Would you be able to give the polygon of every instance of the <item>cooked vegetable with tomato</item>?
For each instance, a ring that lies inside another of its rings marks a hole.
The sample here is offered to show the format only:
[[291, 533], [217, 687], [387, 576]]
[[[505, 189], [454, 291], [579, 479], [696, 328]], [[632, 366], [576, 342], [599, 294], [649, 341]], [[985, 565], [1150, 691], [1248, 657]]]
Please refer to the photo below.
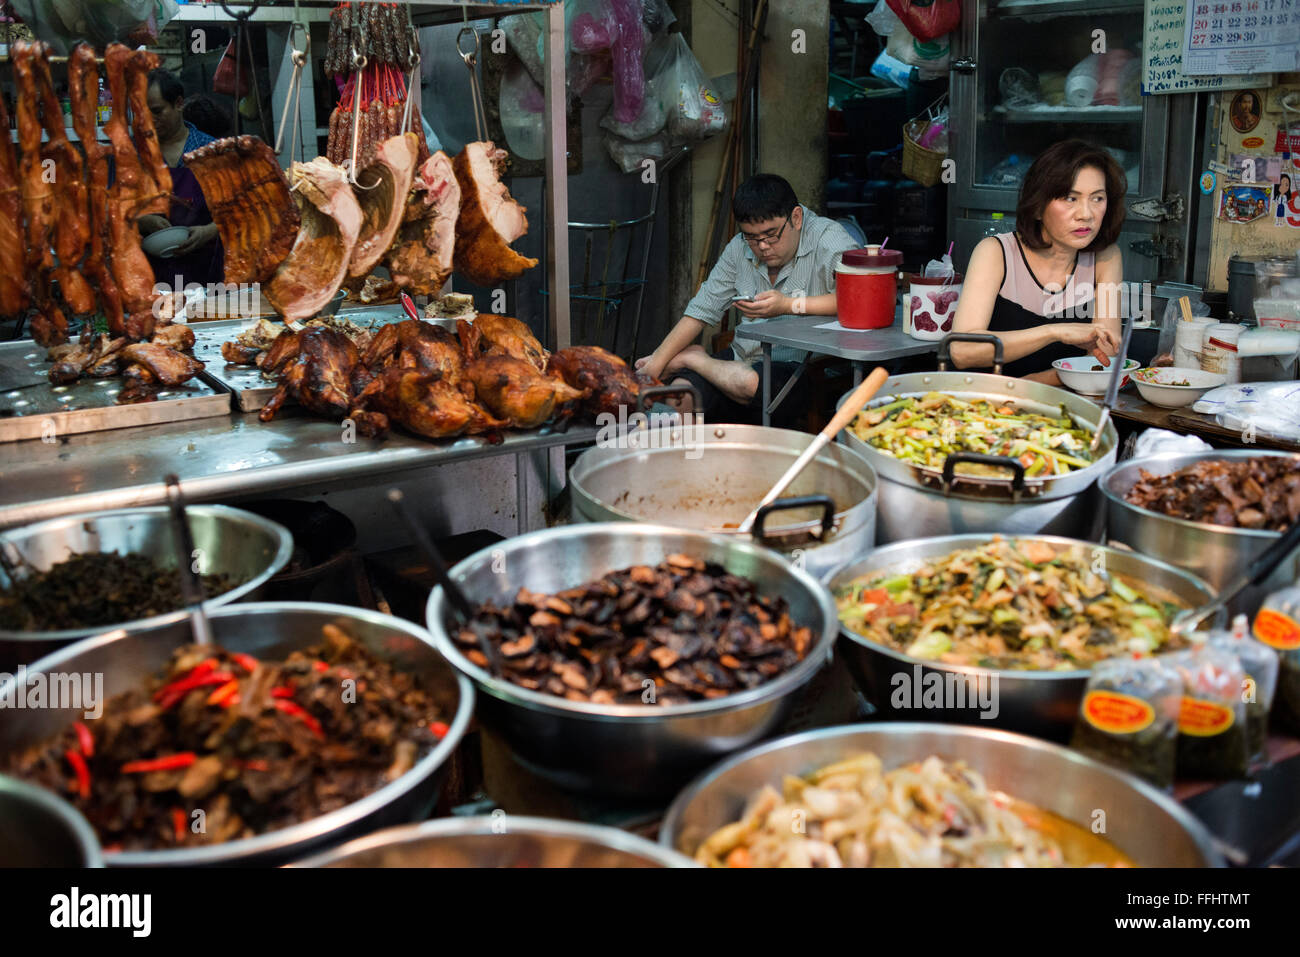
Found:
[[[856, 436], [887, 455], [929, 468], [942, 469], [948, 455], [960, 451], [1014, 458], [1021, 462], [1029, 479], [1061, 475], [1092, 465], [1093, 458], [1089, 451], [1094, 432], [1077, 424], [1063, 407], [1058, 417], [1018, 410], [1013, 404], [985, 399], [966, 400], [933, 391], [922, 397], [903, 398], [860, 412], [850, 427]], [[1008, 469], [964, 462], [956, 468], [957, 475], [1008, 476]]]
[[107, 851], [195, 847], [248, 838], [306, 821], [359, 800], [407, 772], [449, 732], [432, 697], [408, 674], [395, 670], [338, 627], [327, 624], [320, 644], [276, 662], [208, 645], [177, 648], [163, 675], [107, 701], [100, 719], [73, 723], [56, 737], [15, 756], [5, 770], [62, 794], [87, 817]]
[[1094, 567], [1092, 551], [1081, 546], [1059, 546], [1032, 540], [1004, 540], [998, 537], [984, 544], [929, 560], [913, 571], [862, 577], [836, 591], [840, 622], [853, 632], [913, 657], [950, 664], [1019, 670], [1077, 670], [1119, 654], [1149, 655], [1186, 646], [1184, 640], [1172, 638], [1168, 626], [1182, 606], [1153, 597], [1141, 586], [1112, 573], [1103, 578], [1104, 567]]

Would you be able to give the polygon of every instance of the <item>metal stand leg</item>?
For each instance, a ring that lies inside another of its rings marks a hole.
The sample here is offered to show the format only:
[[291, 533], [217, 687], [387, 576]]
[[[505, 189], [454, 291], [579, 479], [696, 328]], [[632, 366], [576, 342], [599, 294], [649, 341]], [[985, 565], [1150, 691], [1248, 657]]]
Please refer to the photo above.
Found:
[[770, 426], [771, 381], [772, 344], [764, 342], [762, 346], [762, 372], [761, 376], [762, 400], [762, 425], [766, 427]]
[[853, 378], [853, 384], [854, 388], [861, 384], [864, 377], [865, 363], [855, 361], [851, 363]]
[[786, 382], [767, 408], [767, 412], [771, 413], [776, 411], [808, 367], [812, 355], [808, 352], [804, 358], [791, 376]]

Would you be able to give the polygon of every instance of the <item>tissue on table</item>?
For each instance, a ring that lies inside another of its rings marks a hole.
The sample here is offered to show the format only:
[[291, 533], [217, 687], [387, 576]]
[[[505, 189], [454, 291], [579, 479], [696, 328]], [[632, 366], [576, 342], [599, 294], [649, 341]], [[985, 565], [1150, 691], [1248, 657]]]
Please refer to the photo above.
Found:
[[1192, 407], [1193, 411], [1215, 416], [1217, 422], [1225, 428], [1266, 435], [1289, 440], [1300, 440], [1300, 381], [1254, 382], [1222, 386], [1205, 393]]
[[1134, 458], [1160, 453], [1186, 453], [1197, 452], [1211, 449], [1212, 445], [1193, 435], [1184, 435], [1161, 429], [1150, 428], [1145, 430], [1137, 437], [1134, 447]]

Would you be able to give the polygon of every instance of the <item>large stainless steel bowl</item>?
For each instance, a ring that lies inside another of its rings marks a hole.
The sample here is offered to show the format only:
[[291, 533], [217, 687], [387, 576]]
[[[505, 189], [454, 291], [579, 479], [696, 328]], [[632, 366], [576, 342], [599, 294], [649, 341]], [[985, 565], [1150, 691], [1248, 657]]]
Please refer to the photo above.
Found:
[[[146, 555], [164, 568], [175, 568], [177, 550], [170, 524], [170, 510], [165, 507], [145, 507], [69, 515], [0, 533], [0, 552], [10, 567], [29, 567], [42, 572], [76, 554], [111, 552]], [[247, 511], [216, 505], [192, 505], [186, 511], [201, 574], [227, 574], [242, 584], [205, 602], [207, 608], [256, 599], [259, 589], [289, 561], [294, 543], [285, 527]], [[170, 615], [90, 627], [42, 632], [0, 630], [0, 663], [31, 662], [68, 644], [121, 626], [132, 630], [156, 626]], [[0, 589], [12, 583], [0, 566]]]
[[610, 827], [561, 820], [508, 815], [443, 819], [381, 831], [292, 865], [296, 867], [499, 868], [630, 868], [697, 867], [690, 858], [629, 833]]
[[[1125, 499], [1144, 471], [1157, 475], [1165, 475], [1201, 461], [1238, 461], [1251, 458], [1280, 457], [1300, 461], [1300, 454], [1263, 450], [1213, 450], [1190, 453], [1164, 453], [1127, 460], [1112, 468], [1099, 483], [1107, 505], [1107, 541], [1162, 560], [1200, 576], [1220, 592], [1255, 558], [1281, 536], [1280, 532], [1223, 527], [1175, 518], [1130, 504]], [[1263, 584], [1249, 588], [1229, 604], [1229, 612], [1253, 615], [1268, 593], [1293, 583], [1300, 575], [1300, 551], [1282, 562]]]
[[[959, 722], [1006, 729], [1064, 741], [1071, 732], [1087, 680], [1089, 670], [1059, 671], [999, 670], [941, 663], [912, 657], [841, 627], [839, 648], [853, 677], [875, 706], [893, 719]], [[1088, 549], [1110, 574], [1122, 575], [1163, 591], [1192, 608], [1207, 603], [1216, 595], [1205, 582], [1166, 563], [1130, 552], [1057, 536], [1014, 536], [1016, 540], [1047, 543], [1056, 547], [1075, 545]], [[986, 543], [994, 536], [987, 534], [969, 534], [922, 539], [885, 546], [835, 572], [826, 582], [831, 593], [860, 577], [888, 572], [903, 573], [915, 570], [928, 559]], [[916, 707], [921, 692], [910, 693], [938, 679], [963, 695], [968, 707]], [[992, 695], [992, 707], [980, 707], [976, 694]]]
[[[812, 442], [813, 436], [792, 430], [728, 424], [648, 429], [627, 434], [626, 448], [597, 446], [583, 453], [569, 472], [574, 516], [586, 521], [633, 521], [657, 523], [746, 539], [751, 535], [736, 528]], [[830, 498], [834, 515], [833, 531], [823, 539], [813, 537], [821, 525], [819, 509], [804, 506], [773, 514], [766, 520], [762, 543], [796, 559], [818, 578], [875, 545], [877, 477], [864, 456], [841, 444], [824, 448], [783, 494], [783, 500], [821, 494]]]
[[0, 868], [29, 867], [103, 867], [100, 845], [93, 830], [84, 817], [65, 801], [42, 788], [12, 777], [0, 775]]
[[761, 594], [786, 599], [792, 620], [811, 628], [816, 640], [802, 663], [764, 685], [723, 698], [680, 705], [604, 705], [576, 702], [525, 689], [472, 664], [450, 637], [458, 628], [442, 588], [433, 590], [427, 608], [427, 623], [439, 650], [480, 689], [478, 719], [501, 735], [524, 766], [565, 788], [632, 797], [670, 794], [699, 769], [774, 732], [792, 709], [795, 695], [830, 658], [838, 625], [830, 594], [814, 579], [771, 550], [721, 536], [666, 527], [625, 523], [600, 523], [557, 528], [531, 533], [477, 552], [449, 571], [473, 603], [511, 603], [521, 586], [544, 594], [579, 585], [630, 565], [655, 565], [674, 552], [713, 562], [756, 583]]
[[[397, 618], [346, 606], [283, 602], [228, 606], [210, 611], [214, 640], [225, 649], [275, 661], [320, 642], [323, 626], [334, 623], [348, 632], [375, 656], [417, 676], [438, 705], [451, 729], [443, 740], [404, 775], [358, 801], [305, 822], [255, 837], [206, 847], [108, 853], [108, 866], [158, 866], [283, 863], [385, 826], [419, 820], [431, 808], [448, 761], [470, 723], [475, 698], [471, 684], [448, 665], [423, 629]], [[192, 641], [188, 616], [180, 612], [147, 629], [129, 632], [120, 630], [78, 643], [30, 665], [26, 681], [35, 673], [102, 676], [102, 701], [138, 686], [165, 667], [174, 649]], [[0, 726], [0, 766], [6, 765], [12, 754], [49, 739], [75, 720], [84, 720], [82, 707], [9, 710]], [[16, 678], [0, 687], [4, 696]]]
[[780, 788], [783, 774], [803, 775], [858, 753], [871, 752], [880, 757], [886, 770], [935, 755], [947, 760], [961, 760], [985, 777], [988, 786], [1093, 831], [1098, 821], [1105, 820], [1104, 837], [1141, 867], [1219, 867], [1225, 864], [1208, 831], [1180, 805], [1139, 779], [1063, 747], [1016, 734], [983, 728], [911, 723], [884, 723], [826, 728], [781, 738], [737, 755], [705, 773], [680, 794], [667, 811], [660, 833], [660, 844], [690, 855], [717, 829], [739, 819], [748, 800], [766, 784]]
[[[1119, 437], [1112, 420], [1106, 425], [1096, 458], [1089, 466], [1056, 478], [1024, 478], [1022, 466], [1009, 459], [1003, 459], [1021, 473], [1014, 478], [964, 478], [958, 471], [946, 487], [941, 469], [926, 469], [882, 452], [847, 428], [838, 435], [838, 442], [862, 454], [880, 477], [877, 541], [882, 544], [939, 535], [985, 532], [1065, 535], [1087, 539], [1099, 532], [1099, 499], [1095, 483], [1115, 460]], [[969, 401], [981, 399], [1014, 403], [1018, 409], [1059, 416], [1063, 408], [1075, 423], [1095, 431], [1102, 412], [1097, 404], [1066, 389], [1026, 380], [985, 373], [941, 371], [903, 374], [889, 378], [863, 411], [868, 412], [904, 397], [921, 397], [933, 390]], [[846, 402], [850, 393], [840, 398], [837, 407]]]

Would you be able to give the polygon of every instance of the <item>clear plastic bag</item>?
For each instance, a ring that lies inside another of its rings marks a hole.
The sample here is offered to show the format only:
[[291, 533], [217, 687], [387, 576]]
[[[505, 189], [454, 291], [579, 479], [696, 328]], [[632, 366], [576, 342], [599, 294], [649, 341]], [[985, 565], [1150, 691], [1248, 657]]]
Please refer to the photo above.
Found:
[[666, 66], [666, 84], [661, 90], [669, 107], [667, 129], [675, 141], [701, 140], [724, 131], [728, 122], [725, 106], [716, 90], [711, 87], [709, 80], [682, 35], [673, 34], [672, 47]]
[[637, 142], [629, 141], [615, 135], [606, 133], [603, 138], [604, 145], [611, 158], [623, 173], [633, 173], [640, 169], [645, 159], [662, 160], [668, 151], [667, 136], [661, 136]]
[[1012, 153], [991, 169], [987, 178], [987, 184], [996, 186], [1019, 187], [1030, 165], [1029, 159]]
[[1010, 109], [1022, 109], [1038, 105], [1042, 102], [1038, 79], [1034, 74], [1020, 67], [1012, 67], [1002, 71], [999, 80], [999, 90], [1002, 105]]
[[28, 24], [39, 38], [50, 44], [57, 55], [67, 55], [76, 41], [87, 40], [99, 48], [115, 41], [125, 41], [133, 32], [139, 40], [150, 35], [156, 38], [158, 31], [174, 18], [180, 7], [172, 0], [61, 0], [57, 4], [47, 0], [12, 0], [12, 7], [22, 21]]

